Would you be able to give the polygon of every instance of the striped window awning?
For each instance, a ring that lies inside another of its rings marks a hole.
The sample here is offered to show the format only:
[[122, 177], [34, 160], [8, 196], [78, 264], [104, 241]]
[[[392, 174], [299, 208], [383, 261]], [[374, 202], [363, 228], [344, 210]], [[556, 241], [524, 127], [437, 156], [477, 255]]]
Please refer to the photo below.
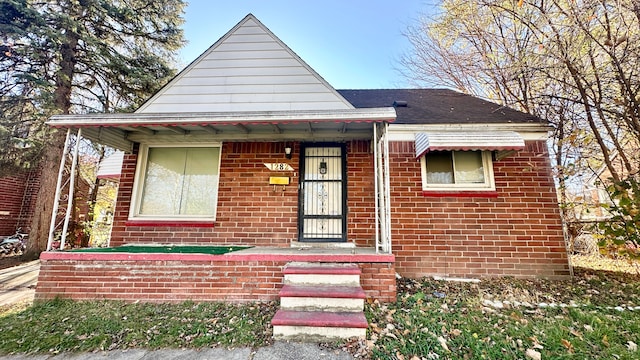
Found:
[[416, 159], [430, 151], [449, 150], [482, 150], [499, 151], [520, 150], [524, 149], [525, 145], [523, 137], [516, 132], [512, 131], [478, 132], [464, 131], [442, 131], [438, 132], [420, 132], [415, 134], [415, 143]]

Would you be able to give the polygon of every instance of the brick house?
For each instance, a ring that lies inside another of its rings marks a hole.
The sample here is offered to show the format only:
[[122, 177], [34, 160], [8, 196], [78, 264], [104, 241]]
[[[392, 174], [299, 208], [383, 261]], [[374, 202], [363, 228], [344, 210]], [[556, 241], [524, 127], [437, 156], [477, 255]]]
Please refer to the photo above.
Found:
[[[40, 185], [42, 171], [40, 167], [35, 167], [34, 169], [26, 170], [10, 175], [0, 177], [0, 237], [11, 235], [19, 228], [25, 233], [29, 233], [33, 217], [36, 210], [36, 202]], [[90, 186], [85, 179], [78, 178], [75, 191], [76, 209], [74, 213], [75, 218], [72, 221], [74, 225], [79, 224], [84, 220], [88, 211], [87, 198], [89, 197]], [[76, 229], [81, 228], [81, 225], [77, 225]]]
[[16, 174], [0, 177], [0, 236], [6, 236], [14, 234], [17, 228], [22, 228], [22, 232], [28, 232], [34, 212], [36, 198], [40, 180], [40, 171], [37, 169]]
[[479, 277], [502, 276], [563, 278], [570, 274], [546, 143], [548, 127], [541, 119], [467, 95], [439, 89], [336, 90], [254, 17], [249, 14], [133, 114], [56, 115], [49, 120], [50, 126], [82, 132], [82, 136], [125, 151], [110, 244], [162, 244], [241, 245], [253, 248], [221, 255], [193, 254], [152, 254], [44, 252], [36, 297], [108, 298], [151, 301], [272, 300], [278, 298], [284, 267], [291, 262], [344, 263], [357, 264], [366, 296], [390, 302], [395, 299], [395, 273], [405, 276]]

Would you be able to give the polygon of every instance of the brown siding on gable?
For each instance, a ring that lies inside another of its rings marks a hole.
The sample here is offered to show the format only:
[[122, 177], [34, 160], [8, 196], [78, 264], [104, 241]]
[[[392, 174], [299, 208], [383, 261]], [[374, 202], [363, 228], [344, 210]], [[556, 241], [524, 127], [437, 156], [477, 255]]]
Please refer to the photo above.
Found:
[[501, 276], [562, 278], [569, 275], [568, 261], [563, 238], [561, 220], [545, 141], [526, 141], [526, 149], [500, 161], [494, 161], [494, 169], [497, 197], [429, 197], [422, 194], [420, 162], [416, 160], [412, 142], [390, 142], [391, 208], [393, 251], [396, 256], [396, 268], [399, 274], [409, 277], [418, 277], [436, 275], [451, 277], [478, 277]]
[[[128, 217], [137, 157], [136, 152], [125, 155], [110, 246], [116, 246], [128, 243], [157, 243], [230, 244], [260, 246], [288, 247], [297, 237], [298, 182], [299, 170], [299, 143], [294, 144], [292, 160], [284, 157], [285, 142], [230, 142], [223, 144], [222, 150], [218, 196], [217, 218], [214, 227], [166, 226], [126, 226]], [[373, 246], [375, 227], [374, 222], [373, 159], [368, 141], [355, 141], [347, 143], [348, 189], [348, 239], [355, 242], [360, 246]], [[294, 171], [270, 171], [264, 163], [287, 163], [293, 167]], [[269, 185], [269, 176], [290, 176], [290, 185]]]

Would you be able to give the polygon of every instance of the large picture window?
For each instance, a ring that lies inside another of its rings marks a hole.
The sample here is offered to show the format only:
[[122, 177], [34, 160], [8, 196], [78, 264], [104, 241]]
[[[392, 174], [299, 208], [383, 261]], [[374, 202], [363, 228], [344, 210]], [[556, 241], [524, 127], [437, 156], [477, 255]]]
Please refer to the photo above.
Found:
[[423, 190], [495, 190], [490, 151], [433, 151], [425, 154], [421, 159]]
[[141, 146], [140, 159], [136, 179], [137, 185], [132, 217], [141, 218], [164, 219], [190, 219], [215, 218], [219, 177], [220, 146], [192, 147], [166, 146]]

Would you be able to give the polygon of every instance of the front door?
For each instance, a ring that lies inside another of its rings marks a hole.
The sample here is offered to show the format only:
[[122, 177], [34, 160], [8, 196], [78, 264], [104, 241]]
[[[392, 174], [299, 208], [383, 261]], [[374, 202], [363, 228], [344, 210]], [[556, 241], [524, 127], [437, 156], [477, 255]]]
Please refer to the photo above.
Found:
[[302, 146], [301, 151], [299, 206], [299, 242], [346, 242], [346, 190], [345, 147], [340, 144], [309, 144]]

